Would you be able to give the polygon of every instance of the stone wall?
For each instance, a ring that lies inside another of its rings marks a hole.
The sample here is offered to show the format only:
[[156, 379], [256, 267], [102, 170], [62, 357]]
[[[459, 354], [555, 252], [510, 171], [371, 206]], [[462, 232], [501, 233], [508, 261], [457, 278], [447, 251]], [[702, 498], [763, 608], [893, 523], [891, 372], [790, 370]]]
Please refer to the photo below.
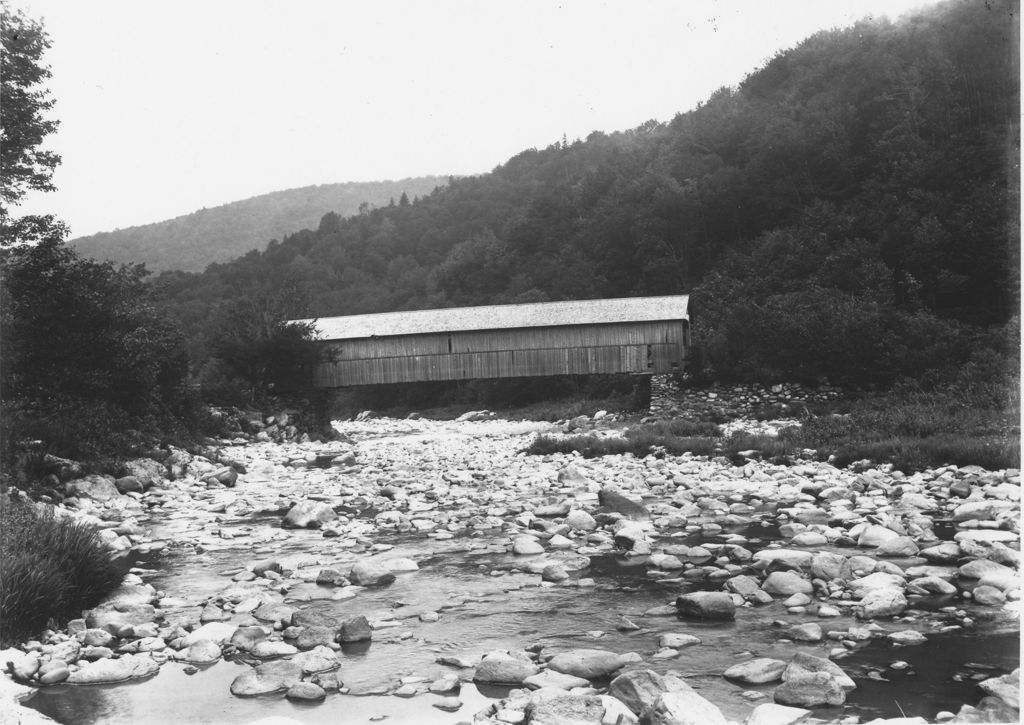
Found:
[[678, 382], [676, 375], [653, 375], [651, 379], [650, 413], [662, 417], [684, 417], [688, 418], [719, 417], [735, 418], [748, 416], [757, 409], [772, 405], [789, 406], [791, 413], [796, 413], [803, 403], [822, 402], [837, 398], [841, 395], [841, 389], [826, 385], [814, 387], [791, 383], [764, 385], [755, 383], [737, 384], [715, 384], [699, 386]]

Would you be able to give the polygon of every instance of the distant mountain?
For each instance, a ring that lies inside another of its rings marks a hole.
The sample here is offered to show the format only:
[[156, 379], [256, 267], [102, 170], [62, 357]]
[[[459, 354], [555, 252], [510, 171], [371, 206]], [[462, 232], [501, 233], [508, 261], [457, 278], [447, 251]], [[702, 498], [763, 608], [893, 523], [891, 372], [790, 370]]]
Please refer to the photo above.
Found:
[[408, 200], [428, 195], [437, 187], [446, 185], [449, 177], [425, 176], [394, 181], [356, 182], [316, 185], [270, 193], [195, 212], [165, 221], [72, 239], [70, 244], [85, 256], [122, 263], [144, 263], [152, 271], [176, 270], [198, 272], [215, 262], [227, 262], [252, 250], [264, 250], [269, 242], [304, 228], [315, 229], [324, 215], [331, 211], [343, 218], [357, 214], [364, 203], [371, 209], [399, 203], [404, 192]]

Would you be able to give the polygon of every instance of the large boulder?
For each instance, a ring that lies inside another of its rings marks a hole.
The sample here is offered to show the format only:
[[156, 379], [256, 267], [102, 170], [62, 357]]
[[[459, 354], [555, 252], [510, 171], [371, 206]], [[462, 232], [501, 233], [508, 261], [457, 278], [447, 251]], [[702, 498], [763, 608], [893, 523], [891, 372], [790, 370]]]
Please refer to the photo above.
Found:
[[836, 664], [830, 660], [805, 653], [797, 652], [788, 664], [782, 675], [783, 682], [793, 679], [798, 679], [806, 675], [820, 672], [824, 672], [832, 676], [844, 689], [851, 690], [856, 688], [854, 681]]
[[867, 548], [878, 547], [887, 542], [891, 541], [900, 537], [899, 533], [883, 526], [875, 524], [871, 524], [864, 528], [857, 540], [857, 546]]
[[525, 678], [523, 684], [532, 689], [556, 688], [568, 691], [577, 687], [590, 687], [590, 682], [586, 679], [567, 674], [560, 673], [550, 669], [542, 671], [535, 675]]
[[237, 624], [222, 622], [210, 622], [203, 625], [197, 629], [185, 636], [182, 641], [183, 646], [188, 647], [195, 643], [202, 641], [209, 641], [221, 646], [232, 641], [236, 632], [239, 628]]
[[505, 652], [491, 652], [477, 666], [474, 674], [473, 681], [487, 684], [522, 685], [525, 679], [538, 673], [539, 669], [535, 664], [527, 659], [513, 656]]
[[908, 602], [902, 591], [891, 589], [879, 589], [868, 592], [855, 607], [856, 616], [862, 619], [868, 619], [897, 616], [907, 608]]
[[565, 516], [570, 513], [571, 505], [570, 501], [562, 501], [562, 502], [551, 504], [543, 504], [537, 507], [533, 510], [533, 514], [538, 517], [545, 518], [552, 518]]
[[534, 555], [544, 553], [544, 548], [535, 537], [528, 535], [523, 535], [515, 538], [512, 545], [512, 552], [517, 555]]
[[131, 476], [137, 479], [145, 489], [161, 483], [165, 477], [166, 473], [166, 468], [163, 464], [148, 458], [138, 458], [127, 461], [124, 466], [127, 476]]
[[694, 592], [677, 596], [676, 606], [680, 616], [693, 619], [730, 620], [735, 618], [736, 605], [731, 596], [723, 592]]
[[65, 496], [88, 499], [102, 503], [118, 497], [121, 495], [116, 486], [113, 478], [109, 476], [89, 475], [81, 479], [72, 480], [66, 484]]
[[919, 548], [912, 538], [908, 536], [897, 536], [896, 538], [890, 539], [881, 543], [875, 552], [876, 556], [887, 557], [912, 557], [918, 554]]
[[241, 697], [265, 695], [285, 691], [300, 681], [303, 673], [302, 666], [286, 660], [280, 660], [261, 664], [237, 676], [231, 683], [230, 690], [232, 694]]
[[294, 505], [287, 513], [282, 522], [282, 528], [312, 528], [319, 529], [325, 524], [337, 519], [337, 515], [329, 505], [320, 502], [305, 500]]
[[908, 591], [912, 591], [912, 593], [928, 593], [945, 595], [957, 593], [957, 587], [949, 582], [939, 577], [933, 576], [927, 576], [914, 579], [908, 583]]
[[589, 513], [580, 509], [574, 509], [569, 512], [565, 518], [564, 523], [572, 529], [586, 531], [591, 531], [597, 528], [597, 522]]
[[302, 668], [302, 675], [312, 675], [323, 672], [330, 672], [338, 669], [341, 665], [333, 649], [322, 645], [305, 652], [301, 652], [291, 658], [291, 662]]
[[791, 626], [786, 633], [790, 639], [800, 642], [820, 642], [823, 638], [823, 633], [820, 625], [812, 622]]
[[620, 655], [610, 651], [595, 649], [577, 649], [555, 655], [548, 663], [548, 667], [555, 671], [590, 680], [606, 676], [619, 669], [625, 664]]
[[773, 595], [788, 596], [799, 593], [808, 594], [813, 593], [813, 587], [810, 581], [804, 578], [794, 571], [776, 571], [769, 574], [762, 586], [765, 592]]
[[238, 477], [238, 473], [230, 465], [215, 469], [202, 477], [203, 482], [209, 485], [220, 485], [231, 488], [235, 487]]
[[115, 486], [120, 494], [136, 493], [140, 493], [144, 492], [144, 487], [140, 480], [133, 476], [123, 476], [114, 481]]
[[623, 522], [614, 530], [613, 537], [614, 544], [618, 547], [637, 554], [647, 554], [651, 553], [650, 542], [645, 529], [643, 525], [635, 522]]
[[787, 663], [781, 660], [766, 658], [756, 658], [751, 660], [734, 665], [724, 671], [723, 676], [727, 678], [750, 684], [761, 684], [781, 679], [783, 673], [787, 667]]
[[848, 583], [855, 597], [864, 597], [867, 593], [878, 590], [892, 590], [901, 591], [905, 585], [905, 581], [903, 577], [899, 575], [887, 572], [875, 572], [866, 576], [855, 579]]
[[601, 725], [605, 710], [603, 703], [599, 697], [590, 695], [573, 695], [567, 693], [561, 696], [546, 697], [530, 704], [527, 709], [528, 722], [532, 725]]
[[298, 649], [293, 645], [278, 639], [266, 639], [253, 647], [249, 653], [254, 657], [260, 659], [276, 659], [282, 657], [287, 657], [298, 653]]
[[186, 451], [182, 449], [171, 447], [169, 457], [163, 462], [166, 468], [169, 476], [172, 480], [178, 480], [186, 477], [188, 473], [188, 467], [193, 459], [192, 455]]
[[637, 715], [641, 714], [655, 703], [662, 694], [668, 692], [693, 690], [681, 679], [671, 674], [663, 675], [649, 670], [635, 670], [623, 673], [611, 681], [608, 690], [608, 695], [616, 698], [625, 704], [628, 709]]
[[348, 578], [355, 584], [361, 586], [380, 586], [388, 584], [395, 581], [396, 576], [384, 563], [371, 560], [365, 560], [359, 562], [353, 566]]
[[754, 554], [752, 558], [753, 562], [763, 567], [771, 565], [793, 569], [800, 569], [809, 567], [815, 554], [809, 551], [793, 549], [762, 549]]
[[973, 501], [962, 504], [953, 511], [952, 518], [953, 522], [958, 523], [970, 520], [989, 520], [993, 519], [1000, 513], [1013, 508], [1013, 503], [1007, 501], [986, 500], [982, 501]]
[[338, 634], [338, 628], [335, 626], [330, 627], [317, 625], [315, 626], [302, 626], [294, 640], [295, 646], [300, 650], [304, 651], [313, 649], [319, 646], [329, 646], [336, 642]]
[[296, 609], [282, 603], [274, 602], [262, 602], [252, 613], [253, 617], [262, 621], [274, 623], [279, 622], [286, 627], [291, 625]]
[[771, 604], [774, 600], [772, 596], [761, 588], [756, 579], [750, 576], [741, 574], [726, 580], [725, 586], [728, 590], [740, 595], [748, 602], [755, 604]]
[[337, 636], [337, 641], [343, 643], [352, 643], [364, 641], [368, 641], [372, 639], [372, 629], [366, 617], [364, 616], [357, 616], [346, 619], [341, 624]]
[[999, 574], [1011, 577], [1016, 577], [1016, 572], [1012, 569], [1003, 565], [987, 559], [976, 559], [962, 565], [958, 568], [958, 572], [961, 577], [971, 579], [980, 579], [983, 577], [995, 574]]
[[1020, 683], [1019, 668], [1008, 674], [998, 677], [990, 678], [980, 682], [979, 686], [985, 693], [1002, 701], [1011, 707], [1019, 709], [1020, 705]]
[[287, 690], [285, 694], [286, 699], [294, 701], [305, 702], [318, 702], [323, 701], [326, 697], [326, 690], [312, 682], [300, 682], [291, 685]]
[[772, 703], [765, 703], [755, 707], [745, 721], [743, 725], [796, 725], [808, 719], [813, 713], [808, 709], [790, 707]]
[[923, 549], [919, 551], [920, 556], [932, 563], [939, 564], [951, 564], [956, 562], [962, 554], [960, 547], [957, 543], [950, 541], [945, 541], [938, 544]]
[[222, 654], [221, 648], [215, 643], [208, 640], [199, 640], [190, 645], [186, 650], [178, 655], [178, 659], [193, 664], [204, 665], [211, 664], [221, 658]]
[[846, 561], [847, 557], [840, 554], [825, 552], [815, 553], [810, 563], [811, 577], [822, 579], [827, 581], [840, 578], [843, 566]]
[[692, 690], [668, 692], [660, 696], [645, 715], [647, 722], [651, 725], [727, 725], [727, 721], [718, 707]]
[[244, 627], [238, 627], [235, 632], [231, 635], [230, 644], [240, 651], [249, 651], [261, 642], [265, 640], [267, 636], [266, 632], [262, 627], [256, 626], [248, 626]]
[[789, 678], [775, 690], [773, 697], [776, 703], [801, 707], [837, 706], [845, 703], [846, 693], [834, 676], [826, 672], [814, 672]]
[[604, 487], [599, 492], [599, 502], [601, 506], [628, 519], [635, 521], [644, 521], [650, 519], [650, 512], [642, 503], [638, 503], [629, 498], [616, 488], [610, 487]]
[[692, 689], [687, 684], [674, 675], [660, 675], [652, 670], [634, 670], [624, 673], [612, 680], [608, 687], [608, 694], [623, 702], [626, 707], [635, 714], [639, 715], [652, 706], [657, 698], [668, 692]]

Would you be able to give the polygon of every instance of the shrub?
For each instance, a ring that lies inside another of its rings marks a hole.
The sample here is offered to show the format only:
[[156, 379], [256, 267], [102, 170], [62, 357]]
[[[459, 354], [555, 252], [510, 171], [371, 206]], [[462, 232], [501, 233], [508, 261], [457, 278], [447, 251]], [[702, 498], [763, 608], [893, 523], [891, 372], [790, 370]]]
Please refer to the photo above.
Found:
[[822, 459], [834, 454], [836, 466], [844, 466], [856, 460], [868, 459], [878, 463], [886, 462], [907, 473], [946, 464], [964, 465], [973, 464], [991, 469], [1016, 468], [1020, 465], [1019, 430], [1019, 386], [986, 372], [982, 374], [964, 369], [952, 382], [928, 389], [918, 381], [908, 381], [883, 394], [868, 395], [843, 403], [843, 415], [819, 410], [819, 415], [807, 417], [800, 428], [786, 429], [780, 433], [780, 440], [796, 448], [813, 448]]
[[590, 458], [634, 452], [636, 446], [630, 441], [618, 437], [606, 438], [593, 435], [583, 435], [558, 438], [544, 435], [540, 435], [523, 451], [530, 455], [548, 455], [556, 453], [570, 453], [574, 451], [578, 452], [585, 458]]
[[1016, 441], [1004, 441], [973, 437], [942, 435], [928, 438], [895, 438], [879, 441], [856, 441], [840, 446], [835, 453], [834, 465], [845, 466], [855, 461], [864, 459], [890, 462], [899, 470], [911, 472], [946, 464], [962, 465], [977, 465], [990, 470], [1020, 467], [1020, 446]]
[[0, 250], [0, 340], [0, 383], [4, 392], [0, 422], [0, 453], [8, 464], [24, 441], [39, 440], [55, 455], [87, 458], [118, 455], [147, 428], [150, 432], [174, 423], [185, 405], [184, 377], [187, 371], [183, 337], [153, 307], [144, 269], [85, 260], [55, 237], [35, 246]]
[[82, 610], [94, 606], [122, 581], [123, 575], [111, 559], [112, 551], [99, 537], [95, 527], [65, 519], [55, 518], [51, 511], [42, 513], [31, 505], [0, 496], [0, 628], [0, 645], [8, 645], [38, 633], [53, 619], [59, 623], [80, 615]]
[[727, 439], [721, 453], [731, 458], [733, 462], [739, 464], [746, 460], [748, 456], [739, 454], [751, 451], [755, 452], [753, 457], [783, 463], [789, 463], [791, 458], [796, 452], [797, 446], [783, 438], [765, 435], [756, 435], [737, 433]]
[[719, 437], [721, 433], [719, 426], [711, 421], [697, 421], [685, 419], [670, 419], [655, 421], [651, 423], [632, 427], [631, 431], [645, 430], [655, 435], [662, 436], [691, 437]]
[[639, 458], [652, 454], [662, 456], [666, 454], [679, 455], [689, 452], [698, 455], [715, 455], [721, 443], [721, 438], [705, 437], [689, 437], [669, 435], [650, 429], [646, 426], [635, 426], [627, 431], [624, 437], [601, 437], [590, 434], [558, 438], [540, 435], [523, 451], [531, 455], [546, 455], [557, 453], [579, 452], [584, 458], [592, 458], [610, 455], [632, 454]]

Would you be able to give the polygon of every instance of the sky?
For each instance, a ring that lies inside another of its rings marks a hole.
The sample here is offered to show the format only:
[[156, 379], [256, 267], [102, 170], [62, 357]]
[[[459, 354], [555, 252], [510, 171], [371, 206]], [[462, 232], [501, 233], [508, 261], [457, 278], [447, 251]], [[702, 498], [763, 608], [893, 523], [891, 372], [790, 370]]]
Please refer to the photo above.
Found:
[[73, 237], [154, 222], [268, 192], [314, 184], [486, 173], [526, 148], [542, 148], [562, 139], [632, 129], [650, 119], [664, 122], [695, 107], [721, 86], [735, 86], [780, 50], [794, 46], [817, 30], [848, 26], [866, 16], [896, 17], [936, 0], [594, 0], [163, 0], [11, 0], [12, 5], [43, 21], [53, 44], [45, 59], [54, 74], [47, 84], [57, 102], [52, 115], [62, 124], [45, 146], [63, 155], [54, 179], [58, 191], [25, 199], [21, 213], [54, 213], [70, 225]]

